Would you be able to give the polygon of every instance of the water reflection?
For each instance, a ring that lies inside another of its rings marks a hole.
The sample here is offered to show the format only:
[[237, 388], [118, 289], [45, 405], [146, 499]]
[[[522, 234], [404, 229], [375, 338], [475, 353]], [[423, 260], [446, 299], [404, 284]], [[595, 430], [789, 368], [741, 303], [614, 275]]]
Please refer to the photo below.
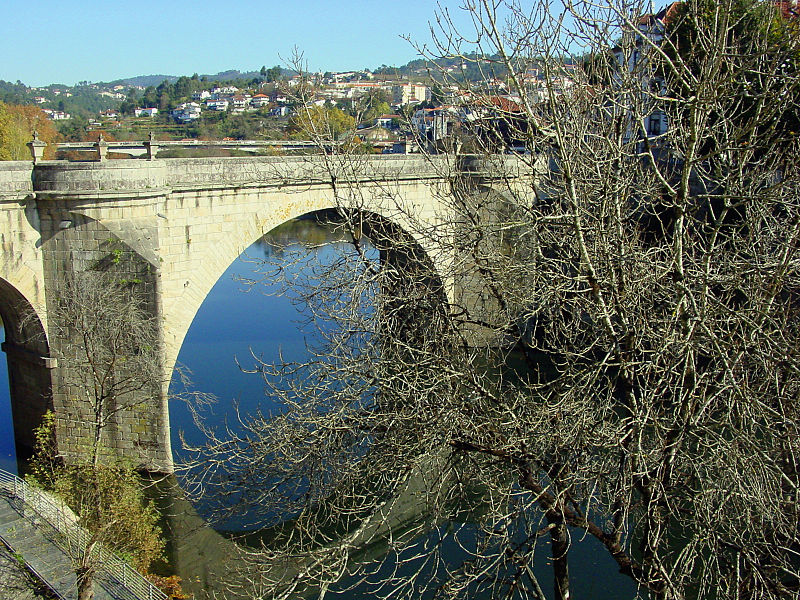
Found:
[[[287, 277], [299, 276], [309, 261], [323, 263], [336, 257], [346, 244], [343, 232], [333, 224], [324, 224], [314, 218], [292, 220], [277, 228], [253, 244], [230, 266], [210, 292], [198, 312], [185, 338], [177, 361], [179, 366], [187, 368], [193, 388], [214, 395], [218, 401], [207, 414], [207, 418], [220, 424], [235, 418], [234, 406], [244, 414], [253, 414], [258, 410], [267, 412], [278, 409], [273, 399], [266, 395], [262, 378], [242, 371], [253, 367], [258, 361], [301, 360], [307, 356], [308, 346], [319, 338], [310, 315], [294, 296], [283, 294], [283, 285], [271, 279], [269, 269], [264, 267], [265, 262], [283, 261]], [[191, 414], [183, 401], [171, 401], [170, 418], [174, 452], [181, 453], [176, 442], [182, 434], [189, 443], [200, 443], [204, 439], [192, 422]], [[177, 395], [183, 389], [176, 381], [171, 392]], [[304, 249], [305, 245], [313, 247], [310, 255]]]
[[[219, 401], [206, 418], [219, 427], [235, 420], [234, 404], [244, 415], [281, 410], [273, 398], [265, 395], [265, 384], [262, 378], [242, 372], [238, 365], [251, 366], [255, 356], [268, 363], [279, 358], [300, 361], [307, 356], [308, 346], [320, 342], [310, 315], [292, 297], [278, 295], [282, 288], [264, 275], [261, 260], [284, 260], [287, 275], [307, 278], [308, 263], [297, 260], [300, 242], [313, 246], [312, 261], [323, 264], [342, 249], [344, 235], [333, 226], [322, 226], [313, 220], [299, 220], [285, 224], [254, 244], [228, 270], [208, 295], [185, 339], [178, 361], [192, 370], [194, 388], [215, 394]], [[287, 528], [279, 526], [257, 533], [243, 532], [236, 522], [229, 522], [218, 531], [211, 530], [192, 504], [186, 501], [175, 480], [169, 482], [162, 503], [167, 515], [172, 565], [185, 580], [186, 588], [202, 598], [205, 593], [220, 592], [227, 598], [237, 597], [229, 588], [237, 582], [229, 577], [242, 564], [227, 562], [236, 554], [231, 538], [256, 546], [281, 536]], [[413, 492], [400, 501], [390, 520], [393, 535], [407, 534], [417, 542], [405, 551], [411, 555], [436, 548], [446, 563], [454, 564], [468, 556], [463, 548], [475, 543], [478, 533], [473, 513], [453, 511], [447, 523], [426, 523], [426, 511]], [[572, 595], [602, 599], [633, 598], [637, 592], [631, 581], [617, 573], [617, 567], [594, 539], [579, 540], [581, 533], [576, 531], [569, 557], [573, 567]], [[406, 555], [392, 556], [378, 567], [390, 547], [388, 541], [377, 535], [371, 543], [363, 546], [354, 560], [375, 569], [371, 579], [380, 584], [389, 574], [399, 576], [417, 567]], [[200, 443], [203, 438], [193, 425], [187, 407], [175, 401], [169, 409], [175, 449], [181, 431], [189, 442]], [[553, 575], [546, 559], [550, 547], [543, 541], [534, 569], [548, 597], [552, 596], [547, 584]], [[371, 596], [372, 587], [364, 584], [331, 596], [351, 600]], [[432, 582], [442, 574], [433, 567], [425, 576]], [[475, 501], [476, 512], [480, 510], [480, 502]], [[239, 597], [252, 597], [245, 591]], [[247, 283], [258, 281], [256, 287]]]

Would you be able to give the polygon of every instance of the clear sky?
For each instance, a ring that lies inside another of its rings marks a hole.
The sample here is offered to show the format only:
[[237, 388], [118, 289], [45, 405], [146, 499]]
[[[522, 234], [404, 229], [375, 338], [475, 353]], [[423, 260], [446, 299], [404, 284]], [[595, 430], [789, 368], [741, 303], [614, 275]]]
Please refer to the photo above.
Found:
[[[303, 52], [311, 70], [336, 71], [403, 64], [418, 57], [410, 44], [399, 37], [405, 33], [422, 42], [429, 40], [428, 23], [435, 18], [436, 3], [432, 0], [371, 1], [363, 0], [196, 0], [192, 1], [92, 0], [0, 0], [0, 79], [38, 86], [54, 83], [74, 84], [79, 81], [106, 81], [139, 75], [158, 74], [174, 75], [211, 74], [230, 69], [245, 71], [286, 63], [295, 46]], [[442, 4], [457, 12], [458, 1], [444, 0]]]

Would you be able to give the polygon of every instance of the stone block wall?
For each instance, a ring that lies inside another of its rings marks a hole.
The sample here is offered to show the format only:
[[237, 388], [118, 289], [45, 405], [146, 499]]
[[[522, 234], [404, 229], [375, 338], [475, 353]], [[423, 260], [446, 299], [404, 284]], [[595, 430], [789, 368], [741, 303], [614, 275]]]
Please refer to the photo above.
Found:
[[[158, 238], [150, 201], [118, 199], [112, 212], [98, 215], [98, 209], [86, 210], [84, 199], [40, 200], [45, 285], [47, 291], [51, 348], [60, 363], [54, 378], [53, 393], [58, 451], [66, 457], [87, 456], [98, 431], [103, 451], [130, 459], [136, 466], [157, 471], [170, 471], [172, 467], [168, 421], [163, 390], [160, 339], [146, 341], [148, 345], [156, 344], [156, 368], [144, 369], [130, 354], [142, 355], [125, 338], [121, 348], [110, 349], [109, 344], [101, 347], [111, 353], [106, 362], [95, 356], [101, 376], [111, 373], [115, 383], [113, 398], [104, 400], [102, 408], [92, 391], [98, 382], [87, 362], [86, 349], [87, 331], [98, 325], [118, 326], [121, 337], [129, 334], [130, 327], [121, 321], [114, 322], [115, 311], [107, 312], [108, 306], [76, 306], [69, 288], [70, 284], [91, 286], [97, 282], [124, 290], [132, 301], [140, 304], [156, 332], [159, 325], [159, 271], [156, 252]], [[87, 311], [97, 310], [97, 319], [105, 319], [104, 323], [82, 323]], [[102, 219], [98, 216], [124, 216], [130, 217]], [[109, 367], [111, 359], [117, 362], [113, 368]], [[120, 315], [127, 314], [127, 310], [119, 309]]]

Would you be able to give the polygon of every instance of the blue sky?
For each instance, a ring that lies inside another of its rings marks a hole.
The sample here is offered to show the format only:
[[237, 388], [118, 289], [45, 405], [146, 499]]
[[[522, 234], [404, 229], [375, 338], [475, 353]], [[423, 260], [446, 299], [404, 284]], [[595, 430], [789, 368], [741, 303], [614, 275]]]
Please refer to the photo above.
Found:
[[[371, 1], [361, 0], [201, 0], [177, 2], [70, 0], [0, 0], [0, 79], [38, 86], [54, 83], [73, 84], [81, 80], [102, 81], [147, 74], [190, 75], [195, 72], [213, 74], [227, 69], [254, 70], [286, 62], [295, 46], [302, 50], [311, 70], [341, 70], [404, 64], [417, 56], [414, 49], [399, 36], [406, 33], [423, 42], [429, 39], [428, 22], [434, 19], [436, 3], [431, 0]], [[442, 4], [457, 11], [458, 1], [445, 0]]]

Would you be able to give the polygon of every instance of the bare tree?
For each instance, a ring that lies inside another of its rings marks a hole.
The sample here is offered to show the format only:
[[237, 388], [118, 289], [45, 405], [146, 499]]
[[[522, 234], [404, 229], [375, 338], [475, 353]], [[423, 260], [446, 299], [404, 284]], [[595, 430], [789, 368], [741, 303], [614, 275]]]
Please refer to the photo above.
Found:
[[53, 492], [71, 508], [78, 524], [88, 533], [74, 536], [57, 536], [76, 573], [78, 599], [91, 600], [103, 559], [98, 550], [100, 546], [122, 553], [144, 573], [151, 562], [160, 557], [164, 542], [156, 525], [157, 513], [144, 496], [144, 482], [137, 473], [132, 460], [125, 458], [115, 444], [117, 437], [112, 429], [134, 422], [136, 411], [147, 408], [160, 395], [163, 383], [156, 317], [147, 309], [146, 298], [137, 288], [141, 281], [125, 277], [121, 269], [114, 269], [124, 258], [122, 251], [112, 254], [111, 264], [66, 275], [48, 310], [50, 335], [59, 364], [60, 390], [68, 397], [67, 420], [74, 436], [81, 437], [79, 451], [66, 454], [59, 436], [57, 418], [50, 412], [37, 434], [37, 446], [30, 467], [34, 482]]
[[[371, 215], [362, 188], [342, 184], [341, 172], [366, 168], [360, 158], [322, 140], [344, 231], [350, 233], [353, 249], [309, 288], [298, 288], [326, 335], [305, 364], [257, 364], [269, 388], [286, 407], [280, 414], [243, 416], [239, 432], [211, 432], [200, 479], [207, 489], [237, 490], [238, 508], [259, 516], [269, 539], [261, 551], [245, 550], [251, 568], [243, 579], [253, 597], [291, 597], [303, 589], [325, 593], [336, 585], [370, 585], [378, 597], [474, 597], [543, 598], [533, 564], [551, 561], [555, 598], [570, 598], [569, 550], [583, 535], [595, 538], [623, 572], [649, 597], [793, 598], [800, 587], [798, 568], [798, 233], [797, 138], [785, 121], [796, 110], [798, 41], [793, 24], [762, 4], [687, 2], [671, 15], [649, 16], [639, 3], [569, 2], [559, 12], [547, 2], [530, 5], [469, 0], [464, 5], [475, 31], [459, 32], [446, 9], [437, 18], [431, 58], [448, 58], [504, 79], [509, 91], [504, 100], [444, 68], [438, 77], [459, 107], [458, 142], [442, 138], [433, 161], [450, 183], [440, 194], [448, 218], [436, 226], [418, 219], [389, 181], [383, 183], [395, 215]], [[380, 567], [358, 561], [359, 551], [380, 537], [388, 550]], [[464, 559], [454, 565], [442, 550], [449, 542], [462, 546]], [[482, 183], [469, 166], [492, 170], [492, 186]], [[512, 160], [497, 153], [522, 142], [526, 150]], [[414, 519], [401, 518], [411, 502], [423, 506]], [[365, 250], [361, 234], [369, 234], [380, 258]], [[465, 139], [476, 156], [454, 155]], [[429, 262], [419, 242], [442, 253]], [[450, 283], [459, 292], [444, 301]]]
[[125, 278], [117, 272], [92, 269], [66, 275], [49, 309], [51, 334], [59, 363], [60, 385], [79, 401], [70, 403], [71, 409], [78, 413], [73, 421], [86, 429], [88, 445], [84, 452], [93, 464], [99, 463], [103, 446], [107, 450], [113, 447], [113, 442], [102, 443], [103, 436], [109, 433], [109, 428], [118, 426], [123, 416], [132, 421], [130, 412], [151, 403], [160, 395], [163, 383], [156, 318], [148, 308], [146, 298], [137, 291], [138, 281]]

